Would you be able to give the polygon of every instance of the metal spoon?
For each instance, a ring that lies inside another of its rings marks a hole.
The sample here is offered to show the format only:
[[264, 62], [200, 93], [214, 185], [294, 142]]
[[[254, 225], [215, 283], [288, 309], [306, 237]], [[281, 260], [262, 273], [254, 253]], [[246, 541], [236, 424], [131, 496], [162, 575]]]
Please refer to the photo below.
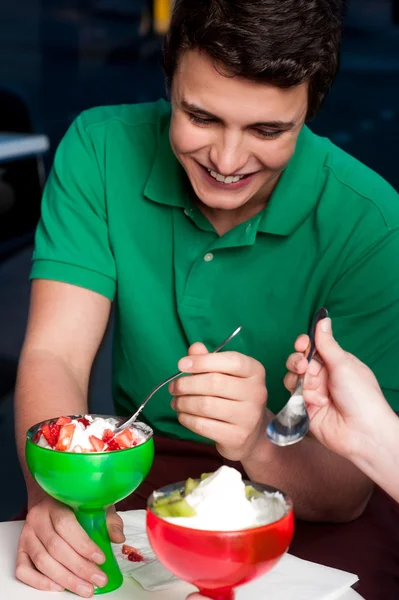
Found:
[[[303, 390], [304, 376], [300, 376], [296, 386], [287, 404], [268, 425], [266, 432], [268, 439], [277, 446], [286, 446], [294, 444], [302, 440], [308, 433], [310, 424], [309, 418], [303, 396]], [[310, 349], [307, 359], [310, 364], [315, 352], [315, 331], [317, 323], [328, 316], [328, 312], [325, 308], [321, 308], [316, 314], [311, 325], [308, 333], [310, 340]]]
[[[146, 398], [137, 411], [133, 415], [131, 418], [120, 425], [114, 430], [115, 435], [116, 434], [130, 427], [135, 422], [146, 405], [153, 396], [157, 392], [165, 385], [180, 377], [183, 373], [179, 371], [179, 372], [165, 380], [155, 387]], [[217, 353], [227, 345], [241, 330], [243, 326], [239, 326], [235, 331], [218, 346], [214, 349], [212, 353]]]

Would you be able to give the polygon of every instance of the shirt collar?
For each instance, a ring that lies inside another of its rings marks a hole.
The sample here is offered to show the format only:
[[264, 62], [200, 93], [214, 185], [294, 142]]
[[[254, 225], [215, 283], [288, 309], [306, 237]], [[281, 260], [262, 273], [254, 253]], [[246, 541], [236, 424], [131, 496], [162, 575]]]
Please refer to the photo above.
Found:
[[322, 149], [318, 150], [320, 139], [305, 126], [299, 134], [294, 154], [280, 178], [262, 215], [259, 225], [258, 230], [264, 233], [287, 236], [294, 232], [302, 223], [313, 209], [321, 192], [323, 184], [323, 175], [322, 171], [325, 154]]
[[190, 186], [186, 173], [176, 158], [171, 146], [169, 137], [170, 119], [170, 106], [163, 116], [160, 121], [160, 128], [158, 134], [158, 144], [155, 159], [148, 179], [144, 191], [145, 196], [151, 200], [161, 204], [178, 207], [185, 208], [189, 202]]

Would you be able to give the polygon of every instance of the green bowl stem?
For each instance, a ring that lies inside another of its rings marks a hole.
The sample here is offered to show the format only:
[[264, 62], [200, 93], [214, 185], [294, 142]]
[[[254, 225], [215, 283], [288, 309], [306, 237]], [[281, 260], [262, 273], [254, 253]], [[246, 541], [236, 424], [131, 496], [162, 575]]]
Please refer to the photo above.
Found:
[[95, 594], [101, 594], [110, 592], [116, 590], [122, 585], [123, 577], [118, 564], [113, 553], [106, 523], [106, 512], [103, 510], [90, 510], [88, 511], [80, 509], [75, 511], [76, 518], [88, 535], [94, 541], [104, 554], [106, 558], [105, 563], [98, 566], [108, 575], [108, 583], [104, 588], [95, 588]]

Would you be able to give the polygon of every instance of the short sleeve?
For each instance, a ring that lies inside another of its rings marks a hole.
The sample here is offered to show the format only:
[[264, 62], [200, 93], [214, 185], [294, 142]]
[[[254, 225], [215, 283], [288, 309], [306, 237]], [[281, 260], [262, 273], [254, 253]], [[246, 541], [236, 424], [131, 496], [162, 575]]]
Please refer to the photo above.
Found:
[[116, 287], [116, 270], [113, 254], [110, 246], [106, 205], [106, 196], [102, 166], [104, 151], [98, 141], [101, 136], [96, 136], [97, 149], [85, 128], [83, 120], [84, 112], [71, 126], [57, 149], [53, 167], [48, 179], [43, 196], [41, 216], [36, 233], [31, 279], [47, 279], [68, 283], [89, 289], [114, 300]]
[[331, 291], [328, 302], [335, 337], [345, 350], [351, 352], [371, 368], [376, 376], [387, 400], [395, 411], [399, 411], [399, 229], [388, 233], [360, 256], [356, 261], [338, 280]]

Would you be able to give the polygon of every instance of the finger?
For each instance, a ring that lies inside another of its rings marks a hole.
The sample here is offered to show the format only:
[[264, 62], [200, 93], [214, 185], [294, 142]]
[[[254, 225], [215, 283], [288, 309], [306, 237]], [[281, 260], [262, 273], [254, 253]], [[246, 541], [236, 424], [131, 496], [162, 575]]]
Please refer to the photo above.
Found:
[[317, 350], [327, 367], [331, 368], [336, 366], [345, 360], [347, 356], [347, 354], [339, 345], [333, 337], [331, 319], [327, 318], [324, 319], [317, 325], [315, 338]]
[[309, 364], [307, 360], [302, 353], [293, 353], [288, 357], [286, 364], [286, 368], [293, 373], [300, 375], [304, 374], [307, 371]]
[[123, 543], [126, 539], [123, 529], [123, 522], [122, 518], [118, 515], [114, 506], [113, 506], [108, 509], [107, 516], [107, 525], [110, 538], [113, 543]]
[[187, 357], [180, 360], [178, 366], [181, 371], [188, 373], [221, 373], [243, 378], [246, 378], [257, 375], [264, 374], [263, 366], [259, 362], [252, 358], [243, 354], [236, 352], [221, 352], [219, 353], [211, 353]]
[[313, 358], [310, 363], [305, 377], [315, 377], [320, 376], [320, 375], [322, 371], [325, 367], [323, 363], [322, 363], [317, 359]]
[[290, 372], [285, 375], [285, 376], [283, 381], [285, 386], [288, 391], [293, 392], [293, 390], [294, 390], [298, 380], [298, 376], [295, 374], [291, 372]]
[[[235, 377], [219, 373], [208, 373], [204, 374], [196, 374], [189, 377], [183, 377], [173, 382], [169, 385], [169, 391], [172, 396], [183, 396], [187, 395], [194, 396], [213, 396], [223, 398], [230, 400], [242, 401], [248, 399], [248, 380], [244, 378]], [[255, 385], [252, 386], [251, 399], [255, 398], [260, 392], [266, 389], [263, 382], [259, 382], [259, 390], [255, 389]]]
[[201, 343], [198, 342], [191, 345], [188, 351], [189, 356], [201, 355], [205, 355], [209, 353], [205, 345]]
[[305, 404], [309, 407], [314, 406], [320, 408], [327, 406], [329, 402], [329, 399], [316, 390], [308, 390], [304, 397], [305, 401]]
[[38, 571], [47, 577], [51, 579], [68, 590], [73, 592], [82, 597], [87, 598], [91, 597], [94, 592], [93, 586], [86, 581], [78, 577], [72, 573], [52, 557], [40, 541], [35, 535], [28, 535], [24, 542], [27, 553]]
[[18, 552], [15, 575], [17, 579], [30, 587], [43, 591], [48, 591], [59, 592], [64, 591], [65, 588], [57, 584], [51, 579], [38, 571], [34, 566], [28, 555], [25, 551], [21, 550]]
[[207, 600], [206, 597], [203, 596], [198, 593], [193, 593], [189, 595], [186, 600]]
[[102, 564], [106, 561], [103, 553], [93, 541], [89, 537], [82, 527], [81, 527], [72, 511], [66, 507], [62, 507], [50, 513], [51, 521], [55, 530], [62, 539], [77, 552], [83, 557], [88, 559], [97, 564]]
[[[303, 390], [317, 390], [321, 384], [321, 378], [318, 376], [312, 376], [307, 373], [304, 379]], [[297, 384], [298, 380], [298, 376], [293, 373], [289, 372], [284, 378], [284, 385], [288, 391], [293, 392]]]
[[221, 398], [206, 396], [181, 396], [173, 399], [172, 404], [172, 408], [178, 412], [186, 413], [191, 415], [213, 419], [224, 422], [238, 424], [243, 420], [242, 408], [242, 404]]
[[89, 582], [100, 588], [104, 587], [108, 581], [107, 577], [101, 569], [91, 561], [83, 557], [79, 554], [69, 545], [53, 530], [49, 533], [47, 528], [42, 528], [36, 535], [48, 553], [56, 562], [61, 564], [72, 573], [85, 582]]
[[185, 413], [178, 413], [178, 419], [180, 424], [195, 433], [203, 437], [211, 440], [218, 444], [219, 442], [221, 444], [226, 442], [226, 439], [233, 440], [233, 430], [235, 429], [232, 425], [222, 422], [192, 415]]
[[307, 349], [310, 343], [309, 336], [305, 334], [301, 334], [297, 339], [294, 346], [296, 351], [302, 353], [304, 353]]

